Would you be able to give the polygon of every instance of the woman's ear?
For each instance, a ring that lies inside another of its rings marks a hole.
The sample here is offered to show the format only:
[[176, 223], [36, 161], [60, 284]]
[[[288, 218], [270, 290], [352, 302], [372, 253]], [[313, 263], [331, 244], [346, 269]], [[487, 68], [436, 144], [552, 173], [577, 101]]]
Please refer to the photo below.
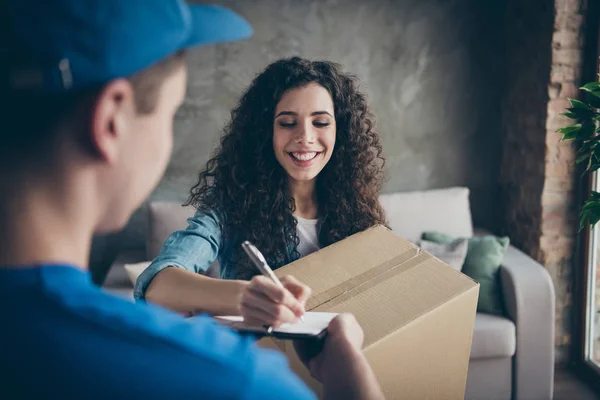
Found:
[[112, 164], [118, 159], [123, 140], [129, 133], [129, 128], [136, 113], [134, 92], [132, 86], [128, 80], [124, 79], [116, 79], [105, 85], [98, 95], [92, 110], [89, 138], [95, 153], [103, 160]]

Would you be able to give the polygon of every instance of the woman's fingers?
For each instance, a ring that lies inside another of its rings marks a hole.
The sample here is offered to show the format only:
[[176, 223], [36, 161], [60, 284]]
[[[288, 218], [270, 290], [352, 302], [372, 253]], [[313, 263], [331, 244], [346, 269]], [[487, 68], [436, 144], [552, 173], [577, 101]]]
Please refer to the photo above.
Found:
[[277, 327], [278, 326], [271, 315], [260, 309], [252, 307], [247, 305], [242, 308], [242, 314], [245, 323], [255, 326], [262, 326], [264, 325]]
[[291, 275], [286, 275], [281, 280], [282, 283], [302, 305], [304, 307], [311, 293], [311, 289], [306, 285], [301, 282]]
[[284, 323], [291, 323], [295, 321], [304, 314], [305, 310], [304, 306], [310, 294], [310, 288], [291, 276], [284, 277], [281, 281], [284, 286], [283, 288], [267, 277], [263, 276], [257, 276], [252, 279], [242, 295], [240, 309], [244, 318], [248, 323], [266, 325], [278, 326]]
[[268, 298], [276, 304], [286, 307], [294, 313], [298, 318], [304, 314], [304, 306], [288, 289], [279, 287], [275, 282], [268, 278], [263, 276], [254, 277], [248, 286], [247, 290], [254, 293], [259, 296], [263, 296]]
[[259, 318], [261, 323], [264, 324], [278, 326], [284, 323], [290, 323], [294, 322], [299, 318], [290, 309], [282, 304], [275, 303], [265, 296], [256, 293], [252, 291], [248, 291], [242, 298], [242, 314], [246, 320], [246, 315], [257, 314], [256, 317]]

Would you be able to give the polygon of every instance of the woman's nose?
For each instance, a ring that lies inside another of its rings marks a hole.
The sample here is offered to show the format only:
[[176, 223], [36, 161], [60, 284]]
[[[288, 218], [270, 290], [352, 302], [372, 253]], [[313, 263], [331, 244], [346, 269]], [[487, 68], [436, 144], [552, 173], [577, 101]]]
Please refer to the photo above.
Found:
[[307, 123], [302, 123], [304, 124], [299, 124], [296, 139], [297, 143], [307, 144], [311, 144], [315, 142], [316, 138], [316, 134], [311, 124]]

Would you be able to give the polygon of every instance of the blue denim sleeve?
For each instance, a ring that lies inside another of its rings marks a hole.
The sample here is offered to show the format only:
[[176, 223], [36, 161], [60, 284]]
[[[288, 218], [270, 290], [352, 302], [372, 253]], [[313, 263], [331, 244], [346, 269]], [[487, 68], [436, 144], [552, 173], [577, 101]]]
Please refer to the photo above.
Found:
[[196, 211], [195, 215], [187, 220], [189, 226], [184, 230], [180, 230], [172, 233], [163, 245], [159, 254], [137, 279], [134, 289], [134, 298], [139, 299], [144, 299], [145, 293], [153, 278], [163, 269], [171, 266], [181, 268], [198, 273], [204, 273], [218, 257], [221, 244], [221, 230], [220, 219], [215, 211]]

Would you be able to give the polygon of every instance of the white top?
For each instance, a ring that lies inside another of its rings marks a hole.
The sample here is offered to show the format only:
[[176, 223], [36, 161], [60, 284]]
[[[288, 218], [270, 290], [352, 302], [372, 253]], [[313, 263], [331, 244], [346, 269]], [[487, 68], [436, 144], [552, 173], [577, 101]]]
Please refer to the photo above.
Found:
[[319, 241], [318, 237], [319, 221], [318, 219], [306, 219], [301, 217], [295, 216], [297, 220], [297, 233], [299, 240], [299, 244], [297, 249], [301, 257], [304, 257], [320, 249]]

